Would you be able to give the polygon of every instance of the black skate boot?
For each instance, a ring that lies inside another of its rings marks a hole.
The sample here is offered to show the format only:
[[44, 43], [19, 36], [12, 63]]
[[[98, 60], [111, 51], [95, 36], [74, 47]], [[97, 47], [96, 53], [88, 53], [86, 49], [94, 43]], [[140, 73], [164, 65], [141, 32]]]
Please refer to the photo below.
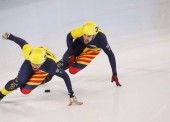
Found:
[[0, 91], [0, 101], [6, 96], [4, 95], [3, 95]]

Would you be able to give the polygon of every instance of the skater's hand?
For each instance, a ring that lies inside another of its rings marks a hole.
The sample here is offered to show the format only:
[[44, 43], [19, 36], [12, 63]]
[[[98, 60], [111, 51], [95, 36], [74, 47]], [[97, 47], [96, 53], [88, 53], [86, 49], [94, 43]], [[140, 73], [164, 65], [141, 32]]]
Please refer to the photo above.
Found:
[[10, 34], [10, 33], [7, 32], [3, 34], [2, 37], [3, 39], [7, 40], [9, 38]]
[[111, 82], [113, 82], [111, 83], [116, 82], [116, 85], [119, 87], [121, 87], [121, 83], [120, 85], [118, 78], [116, 74], [115, 73], [112, 77]]

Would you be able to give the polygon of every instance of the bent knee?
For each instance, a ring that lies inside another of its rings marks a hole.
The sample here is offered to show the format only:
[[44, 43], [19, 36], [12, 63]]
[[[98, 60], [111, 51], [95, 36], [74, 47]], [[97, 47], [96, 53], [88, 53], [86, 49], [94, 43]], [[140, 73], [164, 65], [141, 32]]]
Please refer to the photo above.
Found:
[[33, 90], [29, 89], [26, 89], [22, 88], [20, 89], [23, 94], [28, 94]]
[[71, 68], [70, 66], [69, 71], [71, 74], [75, 74], [79, 72], [81, 69], [72, 67]]

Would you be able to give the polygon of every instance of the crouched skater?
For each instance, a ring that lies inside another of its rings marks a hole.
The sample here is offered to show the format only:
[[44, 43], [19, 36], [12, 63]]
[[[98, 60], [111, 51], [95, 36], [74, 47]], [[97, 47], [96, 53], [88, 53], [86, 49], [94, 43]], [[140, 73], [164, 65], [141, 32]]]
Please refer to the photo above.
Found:
[[72, 105], [72, 103], [78, 104], [79, 105], [83, 104], [82, 102], [78, 102], [76, 96], [75, 98], [74, 92], [72, 89], [72, 85], [68, 74], [62, 69], [57, 66], [56, 63], [56, 55], [47, 48], [43, 47], [37, 47], [35, 48], [33, 47], [25, 41], [25, 40], [15, 36], [12, 34], [7, 32], [2, 35], [2, 38], [6, 40], [10, 40], [14, 42], [20, 46], [22, 50], [25, 60], [21, 66], [17, 77], [7, 82], [7, 83], [4, 88], [0, 91], [0, 99], [1, 101], [4, 97], [18, 88], [20, 88], [21, 92], [24, 94], [29, 94], [32, 90], [38, 86], [51, 80], [51, 76], [55, 75], [62, 78], [64, 81], [66, 85], [67, 89], [69, 93], [70, 100], [70, 104], [68, 105]]

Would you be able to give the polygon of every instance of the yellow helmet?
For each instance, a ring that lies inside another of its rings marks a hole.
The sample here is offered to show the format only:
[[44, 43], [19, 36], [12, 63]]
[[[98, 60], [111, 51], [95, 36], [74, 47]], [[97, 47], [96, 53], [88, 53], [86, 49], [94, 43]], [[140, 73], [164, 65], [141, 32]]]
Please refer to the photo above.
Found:
[[86, 22], [83, 26], [83, 34], [90, 35], [96, 35], [97, 34], [99, 29], [98, 25], [94, 22], [93, 21], [90, 21]]
[[31, 52], [29, 58], [30, 62], [34, 64], [43, 64], [45, 62], [46, 58], [46, 52], [43, 48], [37, 47], [39, 48], [34, 48]]

